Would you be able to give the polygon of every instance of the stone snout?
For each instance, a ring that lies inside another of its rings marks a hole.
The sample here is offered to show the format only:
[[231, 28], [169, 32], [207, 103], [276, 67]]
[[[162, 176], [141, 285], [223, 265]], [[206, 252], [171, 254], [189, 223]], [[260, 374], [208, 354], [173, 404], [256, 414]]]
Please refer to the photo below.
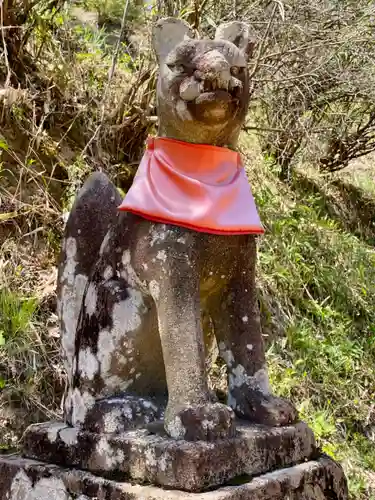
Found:
[[234, 76], [242, 69], [238, 68], [231, 68], [229, 63], [223, 55], [217, 50], [212, 50], [200, 58], [196, 63], [196, 69], [193, 75], [184, 79], [180, 86], [180, 97], [186, 101], [192, 101], [196, 99], [202, 94], [206, 92], [224, 91], [233, 94], [242, 89], [242, 82]]

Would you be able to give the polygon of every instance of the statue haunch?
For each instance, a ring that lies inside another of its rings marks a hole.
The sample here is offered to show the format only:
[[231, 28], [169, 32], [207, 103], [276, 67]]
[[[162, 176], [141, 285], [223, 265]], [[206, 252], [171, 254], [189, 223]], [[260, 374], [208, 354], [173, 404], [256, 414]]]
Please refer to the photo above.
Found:
[[[256, 241], [252, 235], [223, 236], [200, 233], [172, 225], [154, 223], [130, 213], [117, 211], [122, 199], [104, 174], [96, 173], [87, 180], [76, 200], [67, 223], [59, 271], [58, 295], [62, 342], [69, 382], [65, 403], [65, 418], [68, 423], [98, 433], [120, 432], [163, 418], [166, 432], [173, 438], [191, 440], [211, 440], [234, 436], [235, 416], [268, 425], [284, 425], [296, 420], [296, 412], [289, 403], [272, 395], [270, 391], [260, 326], [255, 287]], [[177, 19], [164, 19], [155, 26], [153, 42], [160, 69], [157, 94], [160, 123], [159, 135], [193, 143], [203, 143], [234, 148], [248, 108], [249, 94], [247, 60], [252, 47], [248, 27], [238, 21], [219, 26], [214, 40], [194, 40], [189, 26]], [[210, 317], [221, 356], [226, 361], [228, 372], [228, 407], [214, 400], [208, 388], [205, 367], [205, 348], [201, 317]]]

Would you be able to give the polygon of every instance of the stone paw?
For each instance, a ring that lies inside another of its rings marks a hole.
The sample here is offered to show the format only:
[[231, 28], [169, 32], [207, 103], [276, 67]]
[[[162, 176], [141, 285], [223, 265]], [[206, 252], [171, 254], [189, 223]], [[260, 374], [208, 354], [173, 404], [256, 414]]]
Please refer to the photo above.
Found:
[[118, 434], [133, 429], [145, 427], [151, 422], [163, 418], [164, 414], [164, 406], [158, 402], [144, 398], [128, 395], [124, 395], [126, 396], [106, 398], [97, 401], [93, 408], [89, 410], [81, 427], [84, 430], [100, 434]]
[[225, 405], [218, 403], [208, 403], [208, 404], [193, 406], [186, 406], [176, 412], [169, 408], [166, 410], [166, 414], [164, 426], [167, 433], [175, 439], [180, 439], [190, 441], [196, 441], [200, 440], [209, 441], [213, 441], [219, 439], [225, 439], [234, 437], [235, 433], [235, 416], [233, 410]]
[[239, 388], [229, 394], [229, 404], [233, 409], [238, 417], [255, 423], [272, 426], [283, 426], [295, 423], [298, 419], [298, 412], [290, 402], [285, 399], [269, 394], [264, 394], [259, 391], [247, 389], [244, 391]]

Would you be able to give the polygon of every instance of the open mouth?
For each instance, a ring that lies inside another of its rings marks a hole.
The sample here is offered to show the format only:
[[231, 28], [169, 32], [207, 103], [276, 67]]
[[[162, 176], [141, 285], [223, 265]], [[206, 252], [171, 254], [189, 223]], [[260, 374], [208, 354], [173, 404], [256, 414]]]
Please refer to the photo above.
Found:
[[232, 94], [224, 90], [216, 90], [214, 91], [207, 91], [202, 93], [195, 99], [195, 103], [197, 104], [204, 103], [215, 103], [213, 102], [222, 103], [228, 103], [234, 100]]
[[233, 98], [239, 98], [241, 91], [241, 86], [233, 86], [229, 83], [225, 86], [220, 85], [217, 81], [213, 80], [206, 80], [201, 83], [201, 90], [202, 94], [207, 93], [216, 93], [220, 97], [223, 93], [227, 93]]
[[189, 109], [193, 114], [194, 117], [199, 121], [215, 124], [225, 120], [234, 113], [237, 108], [239, 101], [233, 97], [230, 93], [224, 90], [218, 90], [214, 91], [201, 93], [195, 100], [187, 104]]
[[180, 85], [179, 92], [182, 99], [187, 103], [202, 103], [204, 102], [214, 104], [215, 102], [218, 104], [225, 102], [235, 105], [240, 103], [242, 94], [242, 84], [236, 84], [236, 81], [229, 81], [225, 82], [214, 79], [207, 79], [199, 81], [190, 78], [184, 80]]
[[242, 87], [237, 85], [223, 85], [223, 82], [208, 79], [200, 82], [194, 81], [186, 81], [180, 88], [180, 95], [183, 101], [185, 101], [185, 105], [195, 119], [207, 123], [216, 124], [226, 120], [236, 112], [241, 104]]

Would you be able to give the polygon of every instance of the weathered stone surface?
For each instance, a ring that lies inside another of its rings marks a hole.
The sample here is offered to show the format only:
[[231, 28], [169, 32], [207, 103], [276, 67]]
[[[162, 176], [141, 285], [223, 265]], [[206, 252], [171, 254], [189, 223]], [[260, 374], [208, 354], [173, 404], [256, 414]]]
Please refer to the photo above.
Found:
[[96, 402], [94, 406], [88, 410], [81, 428], [86, 431], [92, 432], [98, 434], [118, 434], [129, 430], [147, 426], [148, 424], [164, 417], [165, 401], [157, 401], [129, 395], [102, 399]]
[[235, 439], [220, 440], [210, 443], [203, 441], [195, 442], [177, 441], [168, 437], [160, 424], [149, 431], [142, 429], [127, 432], [117, 435], [99, 435], [68, 427], [62, 423], [52, 423], [32, 425], [27, 431], [24, 438], [24, 453], [26, 457], [66, 466], [75, 466], [111, 478], [122, 480], [130, 479], [140, 483], [149, 483], [187, 491], [199, 491], [222, 484], [235, 477], [245, 474], [252, 476], [278, 468], [290, 466], [310, 458], [315, 452], [315, 442], [311, 430], [302, 422], [292, 426], [277, 428], [271, 428], [240, 422], [238, 426], [238, 433]]
[[[71, 211], [73, 215], [69, 216], [65, 230], [69, 237], [64, 240], [60, 258], [57, 292], [63, 355], [70, 384], [73, 371], [72, 359], [74, 352], [74, 344], [76, 327], [79, 313], [81, 306], [82, 296], [93, 266], [98, 258], [100, 247], [109, 227], [117, 215], [117, 207], [121, 200], [121, 196], [115, 187], [104, 174], [96, 172], [90, 176], [90, 184], [85, 184], [79, 192]], [[97, 203], [98, 198], [101, 202]]]
[[[169, 397], [164, 414], [165, 430], [174, 439], [213, 441], [233, 437], [235, 416], [257, 423], [273, 426], [288, 425], [297, 421], [297, 412], [290, 403], [273, 395], [270, 387], [260, 326], [255, 282], [256, 236], [249, 234], [226, 236], [196, 232], [173, 225], [155, 223], [127, 212], [118, 213], [119, 193], [104, 175], [96, 173], [87, 180], [78, 195], [67, 222], [59, 268], [58, 295], [62, 342], [69, 382], [65, 403], [65, 421], [73, 426], [102, 432], [107, 428], [100, 414], [105, 399], [129, 395], [158, 400]], [[250, 35], [250, 27], [241, 22], [227, 23], [218, 28], [214, 40], [192, 39], [193, 31], [181, 20], [168, 18], [157, 22], [153, 34], [153, 45], [160, 65], [157, 92], [160, 136], [191, 143], [202, 143], [235, 149], [239, 132], [247, 114], [249, 99], [248, 59], [254, 45]], [[228, 382], [227, 405], [212, 401], [207, 381], [202, 315], [209, 317], [221, 356], [227, 364]], [[124, 413], [111, 421], [111, 431], [119, 433], [132, 426]]]
[[266, 474], [253, 479], [245, 478], [235, 484], [204, 493], [189, 493], [181, 491], [164, 490], [156, 487], [135, 485], [107, 480], [82, 471], [62, 469], [56, 466], [17, 457], [8, 458], [2, 457], [0, 461], [0, 499], [5, 500], [150, 500], [310, 500], [348, 500], [348, 492], [341, 467], [331, 460], [325, 457], [289, 468]]

